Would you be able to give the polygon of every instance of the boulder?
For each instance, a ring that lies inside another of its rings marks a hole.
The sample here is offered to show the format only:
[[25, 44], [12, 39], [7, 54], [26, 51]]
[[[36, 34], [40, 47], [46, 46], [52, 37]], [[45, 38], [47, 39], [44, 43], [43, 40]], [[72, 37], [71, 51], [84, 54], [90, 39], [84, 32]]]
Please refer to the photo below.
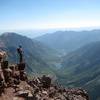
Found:
[[18, 70], [25, 70], [25, 63], [21, 63], [19, 64], [18, 65]]
[[18, 91], [16, 95], [17, 96], [26, 98], [27, 96], [28, 98], [28, 92], [26, 91]]
[[42, 85], [43, 83], [43, 88], [49, 88], [51, 84], [51, 78], [44, 75], [43, 76], [41, 79]]

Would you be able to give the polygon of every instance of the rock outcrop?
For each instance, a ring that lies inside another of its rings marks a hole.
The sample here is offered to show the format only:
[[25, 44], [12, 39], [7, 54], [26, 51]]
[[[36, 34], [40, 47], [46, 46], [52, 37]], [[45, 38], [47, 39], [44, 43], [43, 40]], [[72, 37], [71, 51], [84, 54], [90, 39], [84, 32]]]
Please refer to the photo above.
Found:
[[29, 80], [27, 77], [27, 75], [24, 69], [25, 69], [25, 63], [21, 63], [17, 64], [9, 65], [9, 62], [4, 59], [6, 53], [0, 52], [0, 100], [89, 100], [89, 97], [86, 91], [80, 88], [75, 89], [67, 88], [63, 88], [63, 87], [52, 82], [52, 79], [48, 76], [44, 75], [40, 77], [33, 77], [33, 79]]

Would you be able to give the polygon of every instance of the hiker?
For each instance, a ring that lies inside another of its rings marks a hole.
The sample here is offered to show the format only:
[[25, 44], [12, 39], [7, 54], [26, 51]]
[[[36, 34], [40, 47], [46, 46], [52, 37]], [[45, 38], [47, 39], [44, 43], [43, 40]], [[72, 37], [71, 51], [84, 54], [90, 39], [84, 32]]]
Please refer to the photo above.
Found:
[[22, 63], [23, 61], [23, 53], [22, 46], [20, 44], [19, 47], [18, 46], [17, 51], [19, 55], [19, 62]]

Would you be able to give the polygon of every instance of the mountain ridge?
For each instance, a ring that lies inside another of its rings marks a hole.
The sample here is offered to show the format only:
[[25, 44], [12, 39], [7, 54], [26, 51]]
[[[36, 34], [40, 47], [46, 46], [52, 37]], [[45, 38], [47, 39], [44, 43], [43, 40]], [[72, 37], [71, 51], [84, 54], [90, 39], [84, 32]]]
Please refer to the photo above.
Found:
[[60, 84], [66, 85], [72, 87], [82, 87], [88, 90], [90, 94], [91, 100], [98, 100], [99, 97], [100, 99], [100, 94], [99, 96], [100, 90], [99, 91], [100, 84], [99, 80], [100, 76], [100, 54], [99, 56], [100, 48], [100, 41], [96, 42], [90, 43], [80, 48], [65, 56], [63, 61], [62, 63], [63, 67], [60, 70], [60, 72], [63, 74], [60, 76], [58, 76], [60, 80], [58, 81], [62, 83]]
[[46, 34], [42, 36], [35, 38], [37, 40], [41, 42], [42, 43], [46, 44], [48, 46], [52, 47], [52, 48], [57, 50], [61, 52], [68, 53], [72, 51], [76, 50], [82, 46], [86, 45], [88, 43], [98, 41], [100, 40], [100, 30], [94, 30], [90, 31], [58, 31], [50, 34]]
[[7, 51], [9, 55], [8, 59], [9, 59], [11, 63], [14, 62], [16, 62], [17, 56], [16, 57], [17, 53], [16, 50], [20, 44], [21, 45], [22, 45], [24, 52], [25, 55], [24, 55], [26, 59], [25, 60], [29, 67], [30, 65], [32, 70], [33, 69], [34, 72], [42, 72], [43, 70], [43, 73], [47, 71], [48, 73], [49, 71], [53, 72], [49, 65], [45, 60], [46, 60], [46, 55], [47, 57], [49, 53], [48, 50], [50, 50], [39, 42], [35, 40], [34, 41], [29, 38], [25, 37], [27, 36], [22, 36], [16, 33], [7, 32], [3, 34], [0, 37], [0, 49], [3, 50]]

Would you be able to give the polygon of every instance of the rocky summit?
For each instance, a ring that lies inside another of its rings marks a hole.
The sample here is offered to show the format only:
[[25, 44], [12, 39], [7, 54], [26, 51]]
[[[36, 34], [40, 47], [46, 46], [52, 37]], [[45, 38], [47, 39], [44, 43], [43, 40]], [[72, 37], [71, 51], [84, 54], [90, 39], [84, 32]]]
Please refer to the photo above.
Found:
[[46, 75], [40, 76], [41, 77], [33, 76], [33, 78], [31, 79], [29, 79], [25, 71], [25, 66], [27, 65], [23, 62], [19, 62], [19, 64], [12, 64], [14, 65], [9, 64], [9, 62], [5, 60], [6, 56], [6, 52], [2, 51], [0, 53], [0, 100], [89, 100], [89, 97], [86, 91], [80, 88], [65, 88], [58, 84], [53, 82], [51, 77], [50, 77]]

